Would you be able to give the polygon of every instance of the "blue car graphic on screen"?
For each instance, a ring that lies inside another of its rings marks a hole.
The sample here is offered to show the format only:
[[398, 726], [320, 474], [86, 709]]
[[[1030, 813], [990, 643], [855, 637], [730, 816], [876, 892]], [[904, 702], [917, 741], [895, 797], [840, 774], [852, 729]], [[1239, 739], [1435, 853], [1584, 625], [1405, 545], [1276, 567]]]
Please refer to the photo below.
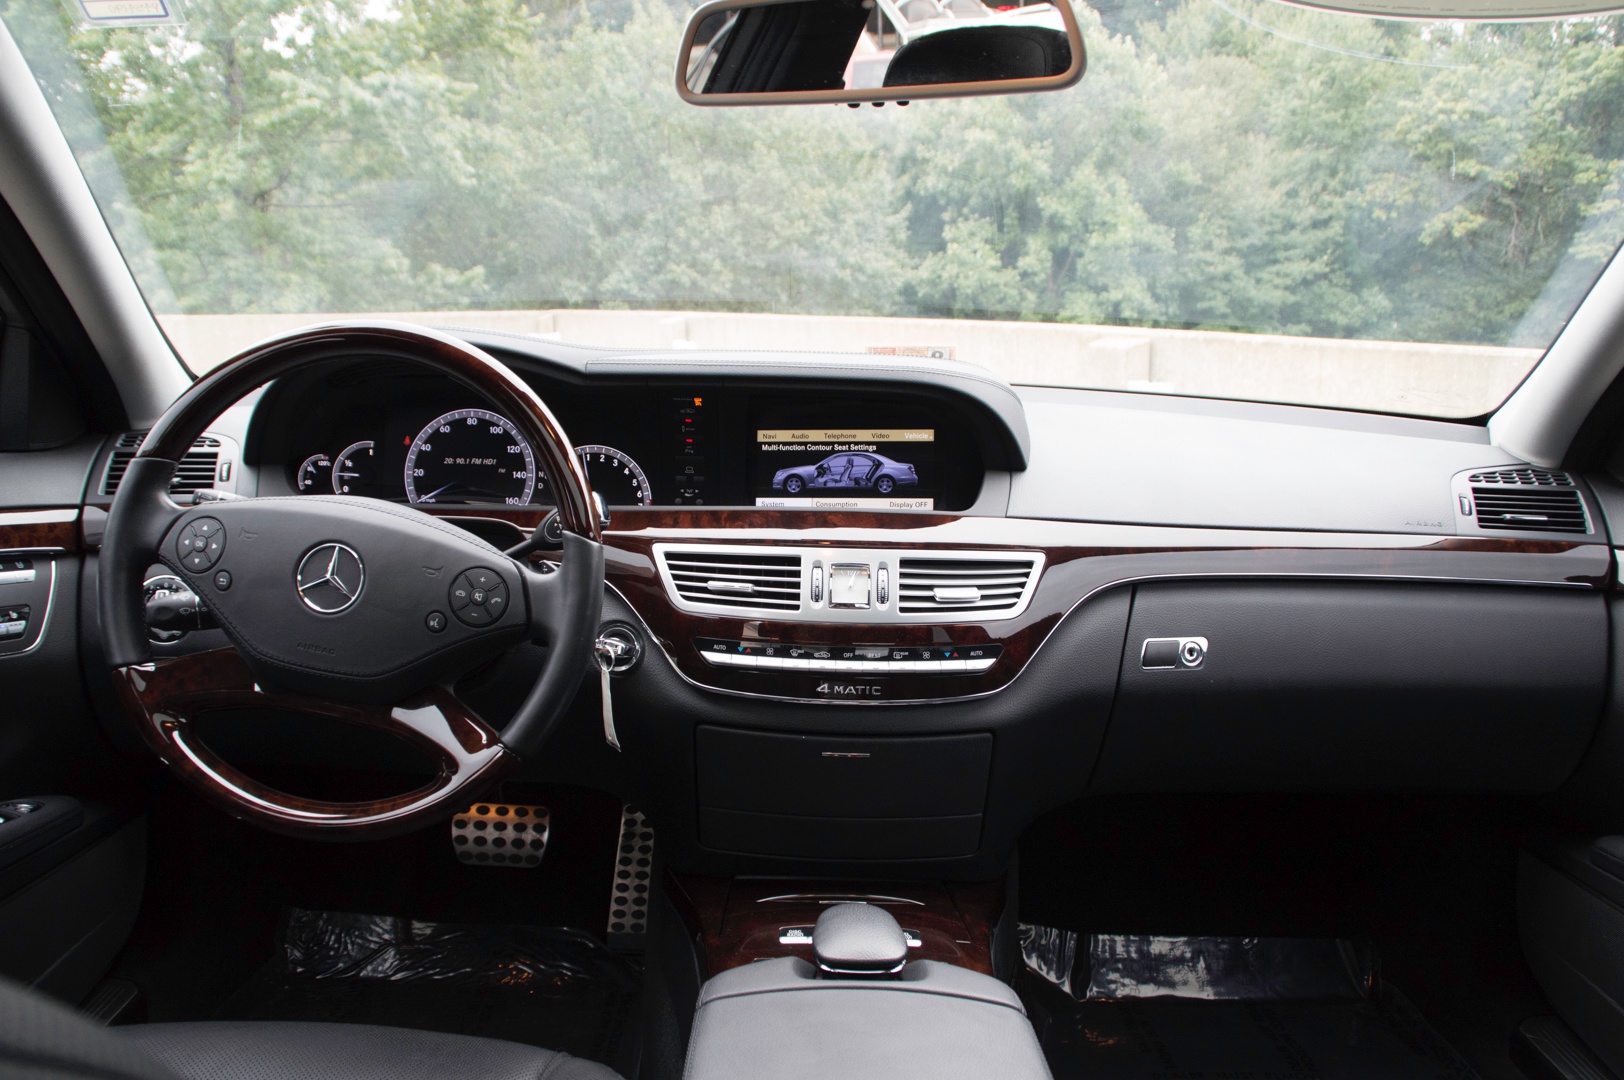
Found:
[[915, 466], [876, 454], [847, 452], [832, 455], [815, 464], [779, 470], [774, 475], [772, 487], [792, 495], [808, 490], [841, 489], [868, 489], [882, 495], [890, 495], [897, 487], [917, 485], [918, 479]]

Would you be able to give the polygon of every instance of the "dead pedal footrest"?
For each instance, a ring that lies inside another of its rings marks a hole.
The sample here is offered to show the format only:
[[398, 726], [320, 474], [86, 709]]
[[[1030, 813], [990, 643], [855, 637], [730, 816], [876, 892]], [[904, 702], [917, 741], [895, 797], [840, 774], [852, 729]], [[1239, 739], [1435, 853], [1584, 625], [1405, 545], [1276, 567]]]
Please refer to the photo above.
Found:
[[616, 861], [607, 931], [608, 943], [615, 948], [640, 948], [647, 931], [654, 836], [654, 830], [642, 813], [629, 803], [623, 809], [616, 854]]
[[546, 806], [506, 804], [489, 802], [475, 804], [457, 813], [451, 823], [452, 842], [458, 860], [469, 864], [532, 868], [541, 865], [550, 833], [550, 812]]

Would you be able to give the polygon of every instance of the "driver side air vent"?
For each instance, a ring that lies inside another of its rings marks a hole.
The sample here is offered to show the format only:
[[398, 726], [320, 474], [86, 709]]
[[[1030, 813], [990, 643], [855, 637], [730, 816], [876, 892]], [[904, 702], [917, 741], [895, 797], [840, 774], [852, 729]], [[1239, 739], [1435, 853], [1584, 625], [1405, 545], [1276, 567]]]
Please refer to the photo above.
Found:
[[[194, 441], [194, 449], [183, 457], [169, 488], [171, 494], [188, 494], [215, 486], [221, 443], [219, 439], [205, 435]], [[101, 489], [102, 495], [113, 496], [147, 432], [135, 431], [121, 434], [118, 438], [108, 464]]]
[[1468, 478], [1478, 528], [1483, 530], [1560, 532], [1581, 534], [1590, 532], [1582, 498], [1571, 476], [1565, 473], [1522, 467], [1473, 473]]
[[1020, 604], [1034, 572], [1035, 560], [1031, 558], [1001, 559], [954, 559], [910, 557], [899, 560], [898, 585], [898, 611], [903, 614], [935, 612], [996, 612], [1014, 608]]
[[801, 606], [802, 561], [799, 555], [767, 554], [747, 554], [734, 551], [717, 552], [687, 549], [660, 551], [659, 556], [677, 594], [687, 602], [742, 612], [771, 611], [798, 612]]

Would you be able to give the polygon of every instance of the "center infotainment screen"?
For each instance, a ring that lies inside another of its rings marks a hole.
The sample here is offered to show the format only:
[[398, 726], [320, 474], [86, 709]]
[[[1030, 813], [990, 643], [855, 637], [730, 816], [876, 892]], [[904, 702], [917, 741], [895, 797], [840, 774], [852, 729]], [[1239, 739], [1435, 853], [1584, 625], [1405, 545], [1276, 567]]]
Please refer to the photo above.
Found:
[[872, 428], [807, 427], [757, 428], [753, 468], [756, 506], [779, 508], [934, 510], [941, 485], [937, 470], [937, 431], [930, 427]]

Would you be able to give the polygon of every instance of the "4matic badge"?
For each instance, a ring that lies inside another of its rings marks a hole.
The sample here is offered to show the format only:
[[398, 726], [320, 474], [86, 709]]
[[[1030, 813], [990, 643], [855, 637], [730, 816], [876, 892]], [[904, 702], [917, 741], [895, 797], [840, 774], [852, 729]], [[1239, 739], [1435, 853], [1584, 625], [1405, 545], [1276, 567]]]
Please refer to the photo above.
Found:
[[822, 682], [816, 688], [816, 692], [827, 696], [838, 697], [866, 697], [873, 698], [882, 696], [883, 686], [875, 684], [847, 684], [827, 682]]

